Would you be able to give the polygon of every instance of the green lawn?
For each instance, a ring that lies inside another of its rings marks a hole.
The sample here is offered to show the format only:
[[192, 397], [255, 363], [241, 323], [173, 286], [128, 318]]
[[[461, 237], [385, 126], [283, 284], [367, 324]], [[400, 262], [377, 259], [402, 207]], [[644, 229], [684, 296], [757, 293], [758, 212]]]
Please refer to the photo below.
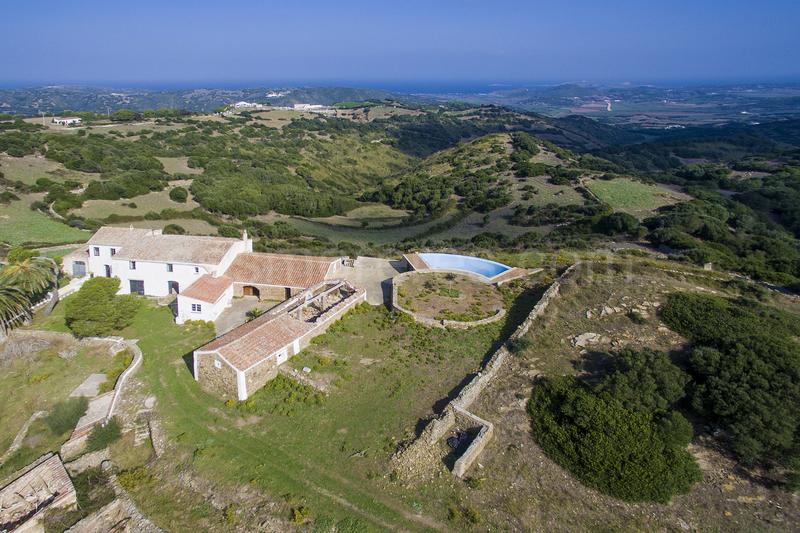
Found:
[[628, 212], [632, 214], [646, 214], [662, 206], [672, 204], [682, 200], [682, 196], [664, 188], [624, 178], [618, 178], [611, 180], [601, 180], [597, 179], [588, 181], [587, 186], [599, 199], [616, 210]]
[[[214, 481], [230, 484], [248, 483], [266, 493], [308, 506], [313, 516], [339, 520], [350, 515], [374, 529], [422, 529], [447, 519], [447, 507], [457, 496], [447, 477], [426, 487], [423, 495], [389, 481], [389, 459], [397, 443], [412, 436], [418, 420], [429, 415], [437, 402], [448, 395], [481, 361], [497, 340], [509, 334], [503, 323], [461, 332], [425, 328], [381, 308], [361, 307], [347, 316], [290, 364], [315, 366], [314, 378], [330, 378], [331, 394], [322, 400], [309, 389], [278, 378], [247, 401], [232, 407], [202, 391], [190, 374], [188, 353], [212, 337], [207, 327], [175, 325], [167, 307], [144, 306], [123, 336], [140, 339], [145, 361], [138, 375], [158, 398], [158, 409], [170, 441], [178, 445], [166, 461], [193, 468]], [[165, 505], [151, 481], [133, 492], [143, 511], [169, 530], [190, 530], [184, 519], [198, 527], [212, 519], [203, 514], [191, 518], [188, 510], [176, 512], [174, 505]], [[39, 324], [59, 330], [62, 320], [57, 313]], [[533, 303], [525, 301], [524, 313]], [[430, 518], [417, 518], [418, 511]], [[521, 313], [511, 313], [516, 321]]]
[[57, 221], [40, 212], [31, 210], [29, 206], [34, 200], [39, 199], [41, 195], [23, 195], [19, 201], [13, 201], [9, 204], [0, 204], [0, 241], [12, 244], [34, 243], [41, 244], [56, 244], [78, 242], [85, 242], [92, 234], [71, 227]]
[[[6, 395], [0, 405], [0, 454], [5, 452], [20, 429], [35, 411], [48, 411], [54, 404], [66, 399], [71, 391], [93, 373], [106, 373], [114, 364], [105, 347], [82, 347], [74, 357], [69, 359], [59, 357], [59, 351], [67, 346], [67, 342], [59, 343], [24, 358], [12, 358], [0, 367], [0, 390], [14, 393]], [[60, 435], [53, 434], [43, 420], [39, 419], [31, 425], [22, 447], [0, 466], [0, 478], [21, 467], [48, 451], [56, 451], [68, 436], [70, 432]], [[58, 322], [57, 315], [52, 322]], [[63, 325], [63, 315], [60, 319]]]

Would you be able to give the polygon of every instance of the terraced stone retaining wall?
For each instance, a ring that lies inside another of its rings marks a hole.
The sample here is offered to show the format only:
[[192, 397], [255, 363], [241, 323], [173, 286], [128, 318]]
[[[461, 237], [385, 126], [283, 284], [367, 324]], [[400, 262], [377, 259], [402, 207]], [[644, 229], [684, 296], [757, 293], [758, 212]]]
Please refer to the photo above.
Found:
[[[498, 372], [509, 353], [505, 345], [494, 352], [482, 369], [471, 381], [464, 386], [457, 396], [446, 405], [441, 414], [431, 420], [416, 439], [395, 454], [392, 460], [393, 466], [399, 475], [407, 481], [426, 477], [434, 471], [436, 462], [441, 460], [438, 443], [455, 425], [458, 417], [465, 417], [481, 428], [465, 452], [456, 460], [453, 470], [454, 476], [463, 477], [491, 439], [494, 429], [493, 424], [467, 411], [467, 410]], [[526, 318], [509, 338], [507, 342], [520, 338], [528, 332], [536, 319], [543, 315], [549, 305], [558, 295], [563, 280], [573, 272], [580, 263], [576, 263], [568, 268], [545, 292]], [[393, 286], [393, 301], [396, 300], [396, 290]]]

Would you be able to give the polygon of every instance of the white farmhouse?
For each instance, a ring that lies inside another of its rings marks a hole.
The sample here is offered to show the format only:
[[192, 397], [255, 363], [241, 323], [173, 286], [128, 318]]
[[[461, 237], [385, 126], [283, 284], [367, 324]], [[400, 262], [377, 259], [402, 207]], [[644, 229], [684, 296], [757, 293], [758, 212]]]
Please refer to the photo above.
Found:
[[252, 241], [245, 232], [241, 239], [208, 236], [164, 235], [160, 230], [108, 227], [102, 227], [92, 237], [85, 248], [64, 257], [64, 270], [74, 277], [93, 276], [116, 277], [120, 279], [120, 294], [136, 293], [145, 296], [162, 297], [177, 294], [176, 321], [199, 320], [213, 321], [229, 306], [235, 296], [255, 296], [261, 298], [283, 300], [334, 275], [342, 264], [342, 258], [252, 253]]

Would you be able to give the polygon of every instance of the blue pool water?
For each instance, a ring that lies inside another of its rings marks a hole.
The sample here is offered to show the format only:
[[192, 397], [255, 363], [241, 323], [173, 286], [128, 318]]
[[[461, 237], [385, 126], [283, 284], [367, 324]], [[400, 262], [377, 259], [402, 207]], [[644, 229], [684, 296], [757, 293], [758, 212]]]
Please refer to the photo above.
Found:
[[432, 269], [446, 269], [467, 271], [484, 276], [488, 278], [492, 278], [511, 269], [512, 268], [500, 263], [481, 258], [461, 255], [440, 253], [419, 253], [418, 256]]

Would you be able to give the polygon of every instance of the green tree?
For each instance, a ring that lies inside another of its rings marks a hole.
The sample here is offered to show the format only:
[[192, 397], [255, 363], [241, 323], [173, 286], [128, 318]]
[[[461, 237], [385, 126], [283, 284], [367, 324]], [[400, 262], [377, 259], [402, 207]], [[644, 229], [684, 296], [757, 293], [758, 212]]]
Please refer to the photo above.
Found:
[[583, 482], [618, 498], [629, 501], [654, 501], [666, 503], [676, 494], [686, 493], [701, 476], [697, 465], [685, 448], [689, 440], [675, 440], [681, 433], [673, 432], [667, 441], [652, 414], [629, 409], [616, 399], [597, 394], [574, 378], [565, 376], [547, 379], [536, 384], [528, 407], [536, 440], [548, 456], [569, 470]]
[[182, 235], [186, 233], [186, 230], [181, 226], [177, 224], [172, 223], [164, 226], [163, 230], [163, 234], [167, 234], [168, 235], [172, 234], [177, 235]]
[[674, 364], [665, 353], [647, 349], [637, 351], [627, 347], [614, 357], [614, 368], [597, 387], [597, 391], [609, 398], [613, 398], [621, 402], [629, 409], [646, 413], [666, 413], [674, 403], [684, 397], [686, 386], [690, 380], [689, 376]]
[[184, 188], [179, 186], [170, 190], [169, 195], [170, 199], [176, 202], [181, 203], [185, 203], [188, 198], [188, 191]]
[[75, 296], [66, 301], [65, 320], [68, 327], [76, 334], [80, 336], [103, 336], [119, 330], [130, 324], [140, 305], [140, 298], [135, 295], [116, 295], [120, 282], [118, 278], [95, 277], [85, 282]]

